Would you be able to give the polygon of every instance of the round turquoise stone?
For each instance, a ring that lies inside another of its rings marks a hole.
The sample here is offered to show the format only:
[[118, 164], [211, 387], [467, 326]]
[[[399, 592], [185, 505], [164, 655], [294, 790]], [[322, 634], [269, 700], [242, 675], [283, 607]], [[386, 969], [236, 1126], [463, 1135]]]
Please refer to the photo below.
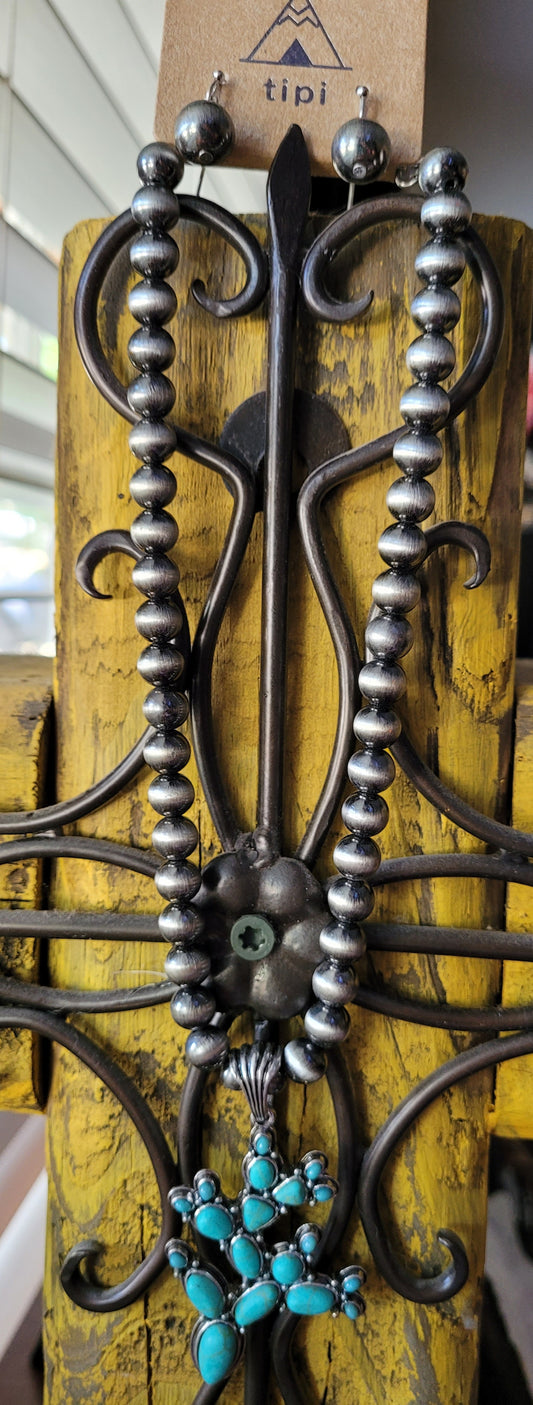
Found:
[[210, 1239], [220, 1241], [229, 1238], [233, 1231], [233, 1221], [229, 1212], [224, 1206], [215, 1204], [208, 1204], [200, 1207], [195, 1214], [195, 1226], [199, 1233]]
[[198, 1191], [200, 1198], [203, 1202], [209, 1202], [213, 1200], [215, 1196], [215, 1187], [212, 1182], [206, 1179], [206, 1180], [199, 1182]]
[[333, 1188], [329, 1185], [325, 1184], [326, 1185], [317, 1185], [314, 1189], [314, 1196], [317, 1202], [324, 1202], [330, 1200], [334, 1194]]
[[231, 1244], [230, 1253], [231, 1260], [238, 1273], [244, 1278], [252, 1280], [260, 1275], [262, 1266], [263, 1256], [253, 1239], [245, 1235], [238, 1235]]
[[249, 1195], [242, 1199], [242, 1219], [245, 1229], [252, 1232], [256, 1232], [270, 1224], [277, 1218], [278, 1210], [269, 1201], [255, 1195]]
[[256, 1138], [254, 1142], [254, 1150], [260, 1155], [266, 1155], [271, 1150], [272, 1142], [272, 1136], [266, 1133], [260, 1133]]
[[316, 1233], [309, 1231], [300, 1237], [299, 1244], [301, 1250], [303, 1254], [308, 1255], [313, 1254], [319, 1242], [320, 1236]]
[[280, 1204], [292, 1206], [299, 1206], [306, 1202], [307, 1194], [305, 1184], [301, 1178], [295, 1175], [282, 1180], [280, 1183], [272, 1192], [274, 1199]]
[[359, 1308], [356, 1303], [352, 1302], [347, 1302], [343, 1304], [343, 1310], [346, 1316], [351, 1320], [355, 1320], [359, 1317], [360, 1312]]
[[321, 1175], [324, 1169], [324, 1165], [322, 1161], [317, 1158], [317, 1159], [306, 1164], [305, 1169], [305, 1175], [309, 1180], [314, 1181]]
[[303, 1262], [299, 1254], [289, 1252], [282, 1252], [273, 1258], [271, 1266], [271, 1271], [274, 1278], [281, 1286], [286, 1287], [294, 1283], [302, 1277], [304, 1269]]
[[286, 1296], [286, 1304], [290, 1311], [305, 1316], [315, 1316], [331, 1310], [335, 1303], [336, 1297], [335, 1292], [324, 1283], [306, 1281], [295, 1284], [288, 1289]]
[[257, 1157], [248, 1165], [248, 1176], [250, 1184], [254, 1189], [261, 1190], [268, 1190], [274, 1183], [277, 1177], [277, 1169], [275, 1164], [270, 1158], [264, 1157]]
[[202, 1315], [208, 1318], [215, 1318], [221, 1314], [224, 1308], [225, 1296], [223, 1291], [218, 1283], [211, 1274], [203, 1270], [191, 1270], [185, 1277], [184, 1284], [186, 1292], [191, 1302]]
[[361, 1286], [361, 1279], [358, 1275], [352, 1274], [344, 1278], [342, 1282], [342, 1288], [347, 1293], [352, 1293], [358, 1291]]
[[276, 1283], [269, 1281], [262, 1281], [246, 1289], [234, 1305], [234, 1315], [237, 1325], [244, 1328], [260, 1320], [269, 1314], [276, 1305], [279, 1298], [279, 1288]]
[[197, 1356], [198, 1368], [203, 1379], [208, 1385], [214, 1385], [223, 1379], [230, 1371], [235, 1362], [238, 1353], [239, 1345], [238, 1336], [231, 1323], [220, 1321], [215, 1321], [208, 1324], [202, 1331], [197, 1348]]

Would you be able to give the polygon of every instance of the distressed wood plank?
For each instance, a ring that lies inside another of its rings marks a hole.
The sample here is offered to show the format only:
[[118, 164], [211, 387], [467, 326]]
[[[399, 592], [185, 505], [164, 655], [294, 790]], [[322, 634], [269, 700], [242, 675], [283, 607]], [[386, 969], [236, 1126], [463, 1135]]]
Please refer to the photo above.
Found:
[[[461, 589], [469, 567], [455, 548], [430, 562], [417, 644], [408, 661], [407, 714], [416, 740], [445, 780], [487, 813], [503, 816], [510, 749], [522, 452], [533, 257], [529, 235], [520, 224], [480, 218], [478, 225], [499, 265], [510, 313], [496, 371], [478, 401], [446, 435], [446, 463], [435, 479], [438, 518], [461, 517], [485, 528], [492, 542], [494, 565], [489, 581], [474, 595]], [[89, 1381], [92, 1405], [166, 1405], [193, 1400], [198, 1381], [187, 1352], [191, 1319], [181, 1293], [166, 1274], [141, 1304], [101, 1318], [82, 1313], [61, 1295], [56, 1268], [65, 1250], [90, 1232], [108, 1246], [101, 1273], [118, 1279], [145, 1253], [158, 1221], [153, 1182], [124, 1115], [67, 1054], [56, 1054], [48, 1133], [51, 1186], [45, 1322], [48, 1405], [86, 1401]], [[397, 1299], [370, 1267], [367, 1317], [359, 1330], [343, 1319], [331, 1324], [331, 1352], [322, 1323], [297, 1329], [299, 1379], [310, 1398], [351, 1405], [355, 1389], [377, 1405], [394, 1398], [398, 1405], [473, 1405], [476, 1393], [477, 1325], [484, 1235], [489, 1077], [459, 1088], [429, 1113], [402, 1150], [386, 1186], [396, 1226], [412, 1263], [435, 1264], [435, 1232], [444, 1223], [462, 1232], [472, 1255], [472, 1275], [462, 1295], [442, 1310], [416, 1308]], [[80, 226], [68, 239], [63, 262], [59, 442], [59, 644], [57, 678], [59, 790], [63, 796], [92, 782], [129, 748], [142, 727], [132, 593], [126, 563], [109, 561], [99, 569], [99, 585], [114, 595], [105, 604], [83, 598], [73, 584], [74, 557], [88, 536], [110, 526], [129, 528], [134, 512], [127, 487], [131, 469], [126, 430], [86, 381], [74, 348], [71, 311], [77, 276], [100, 225]], [[412, 269], [419, 232], [399, 226], [364, 237], [352, 279], [375, 289], [373, 312], [360, 324], [349, 328], [316, 327], [302, 317], [298, 381], [330, 399], [355, 442], [364, 442], [397, 424], [399, 395], [408, 382], [403, 356], [414, 332], [406, 309], [417, 284]], [[216, 439], [229, 412], [265, 384], [265, 330], [263, 310], [242, 322], [215, 324], [186, 296], [192, 276], [216, 266], [211, 285], [233, 287], [240, 276], [232, 255], [207, 233], [187, 228], [179, 231], [177, 417], [189, 427]], [[295, 843], [319, 790], [335, 728], [336, 678], [328, 633], [293, 542], [286, 787], [286, 842]], [[257, 523], [220, 637], [214, 694], [219, 752], [241, 824], [254, 824], [259, 642], [260, 541]], [[399, 1025], [357, 1010], [347, 1050], [363, 1131], [369, 1137], [415, 1081], [468, 1042], [464, 1037]], [[336, 570], [361, 638], [373, 577], [381, 567], [375, 542], [388, 519], [384, 493], [398, 471], [389, 463], [334, 493], [326, 509], [326, 535]], [[183, 1076], [182, 1037], [165, 1010], [82, 1020], [137, 1079], [171, 1139]], [[205, 470], [176, 457], [181, 585], [194, 628], [229, 520], [230, 502], [222, 486]], [[478, 882], [454, 880], [387, 892], [377, 906], [378, 917], [477, 927], [502, 923], [503, 896]], [[415, 997], [484, 1003], [496, 995], [497, 975], [491, 963], [427, 958], [374, 958], [375, 971]], [[128, 984], [160, 969], [163, 948], [54, 943], [51, 974], [59, 984]], [[59, 907], [151, 909], [157, 905], [149, 881], [99, 867], [63, 862], [56, 867], [53, 895]], [[392, 796], [384, 853], [456, 848], [458, 834], [399, 778]], [[213, 1088], [206, 1110], [204, 1150], [230, 1193], [237, 1189], [247, 1121], [236, 1096]], [[335, 1146], [331, 1111], [323, 1085], [307, 1091], [291, 1087], [280, 1103], [282, 1139], [290, 1156], [311, 1145]], [[79, 832], [147, 844], [150, 825], [144, 777], [126, 794], [77, 826]], [[129, 317], [114, 314], [121, 272], [106, 296], [101, 326], [120, 374], [126, 379]], [[477, 327], [477, 296], [467, 288], [458, 355], [462, 365]], [[204, 863], [218, 848], [201, 794], [196, 805]], [[344, 1243], [344, 1260], [370, 1258], [356, 1222]], [[224, 1393], [229, 1405], [242, 1401], [242, 1369]], [[481, 847], [461, 835], [462, 848]], [[328, 872], [330, 845], [319, 870]]]
[[[0, 733], [0, 811], [30, 811], [43, 803], [52, 689], [52, 660], [36, 657], [3, 656], [0, 662], [0, 708], [3, 721]], [[16, 1111], [36, 1111], [42, 1108], [43, 1091], [40, 1073], [39, 1041], [28, 1031], [1, 1031], [0, 1036], [0, 1107]], [[0, 867], [0, 905], [4, 908], [39, 908], [41, 900], [42, 864], [34, 859]], [[25, 939], [12, 935], [0, 939], [0, 971], [24, 980], [37, 980], [39, 941]]]

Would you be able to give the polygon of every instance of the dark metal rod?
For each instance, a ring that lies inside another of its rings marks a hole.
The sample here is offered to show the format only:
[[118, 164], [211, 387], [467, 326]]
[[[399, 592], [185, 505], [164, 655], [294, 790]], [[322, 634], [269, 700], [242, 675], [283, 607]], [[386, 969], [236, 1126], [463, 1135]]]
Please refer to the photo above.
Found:
[[533, 834], [515, 829], [482, 814], [459, 797], [437, 777], [417, 753], [405, 731], [397, 742], [390, 747], [397, 762], [422, 795], [440, 812], [467, 832], [481, 839], [491, 846], [533, 857]]
[[517, 933], [499, 930], [467, 929], [444, 927], [365, 923], [365, 932], [368, 950], [429, 954], [437, 956], [465, 956], [490, 959], [533, 962], [533, 935], [526, 933]]
[[107, 941], [162, 942], [156, 915], [125, 914], [109, 911], [93, 913], [53, 910], [0, 909], [0, 936], [33, 939], [64, 938], [73, 940], [102, 939]]
[[374, 989], [360, 984], [354, 997], [354, 1004], [386, 1017], [414, 1023], [418, 1025], [444, 1029], [485, 1032], [518, 1030], [533, 1027], [533, 1006], [517, 1007], [464, 1007], [453, 1005], [432, 1005], [402, 997], [391, 992]]
[[82, 836], [68, 836], [60, 835], [52, 837], [43, 835], [17, 841], [6, 841], [0, 845], [0, 864], [11, 863], [33, 858], [77, 858], [110, 864], [153, 878], [158, 867], [158, 860], [148, 852], [132, 846], [125, 846], [109, 841], [98, 840]]
[[273, 853], [280, 852], [281, 823], [286, 674], [289, 520], [291, 488], [296, 310], [301, 246], [308, 211], [311, 186], [309, 160], [301, 129], [293, 125], [281, 143], [269, 175], [267, 200], [271, 238], [271, 294], [269, 322], [264, 503], [258, 808], [257, 823]]
[[10, 976], [0, 975], [0, 1002], [10, 1002], [24, 1008], [42, 1009], [51, 1013], [58, 1012], [66, 1013], [80, 1011], [100, 1013], [142, 1009], [168, 1002], [175, 991], [175, 985], [167, 981], [131, 988], [123, 988], [115, 991], [108, 989], [92, 991], [85, 991], [77, 989], [57, 988], [24, 982]]
[[123, 759], [97, 783], [75, 797], [30, 812], [0, 813], [0, 834], [31, 834], [69, 824], [84, 816], [92, 813], [114, 798], [136, 777], [144, 765], [143, 754], [147, 741], [153, 735], [152, 728], [148, 728]]
[[373, 880], [373, 886], [379, 887], [389, 883], [428, 878], [476, 877], [511, 882], [526, 886], [533, 886], [533, 865], [507, 853], [493, 855], [469, 853], [441, 853], [425, 855], [412, 855], [386, 860], [382, 863]]

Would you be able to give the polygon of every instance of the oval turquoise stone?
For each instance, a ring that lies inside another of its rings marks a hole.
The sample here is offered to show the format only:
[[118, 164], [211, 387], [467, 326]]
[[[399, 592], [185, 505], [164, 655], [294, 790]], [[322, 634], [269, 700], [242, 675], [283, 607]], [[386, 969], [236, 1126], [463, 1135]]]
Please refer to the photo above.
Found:
[[230, 1322], [210, 1322], [202, 1332], [197, 1349], [198, 1367], [204, 1381], [209, 1385], [213, 1385], [222, 1380], [230, 1371], [237, 1356], [239, 1343], [237, 1334]]
[[342, 1282], [342, 1287], [345, 1292], [350, 1293], [358, 1291], [361, 1286], [361, 1278], [353, 1273], [344, 1278]]
[[215, 1187], [212, 1182], [208, 1180], [203, 1180], [199, 1185], [198, 1190], [200, 1197], [203, 1202], [209, 1202], [215, 1198]]
[[186, 1276], [184, 1282], [186, 1292], [190, 1300], [200, 1313], [208, 1318], [215, 1318], [222, 1313], [225, 1301], [225, 1295], [217, 1281], [207, 1271], [199, 1270], [191, 1270]]
[[245, 1235], [238, 1235], [232, 1243], [230, 1253], [232, 1262], [238, 1273], [244, 1278], [251, 1279], [258, 1277], [262, 1267], [262, 1255], [254, 1240]]
[[274, 1198], [279, 1204], [295, 1206], [303, 1204], [307, 1197], [306, 1187], [302, 1179], [296, 1176], [291, 1176], [282, 1181], [272, 1192]]
[[335, 1292], [326, 1285], [315, 1282], [305, 1282], [295, 1284], [288, 1289], [286, 1296], [286, 1303], [289, 1310], [300, 1315], [313, 1316], [329, 1311], [335, 1305]]
[[181, 1215], [188, 1215], [192, 1213], [193, 1206], [190, 1200], [183, 1195], [172, 1196], [171, 1202], [174, 1209]]
[[356, 1303], [352, 1302], [346, 1302], [343, 1306], [343, 1310], [346, 1316], [351, 1320], [356, 1320], [359, 1315], [359, 1309]]
[[319, 1242], [319, 1235], [311, 1232], [307, 1232], [301, 1237], [299, 1242], [302, 1252], [306, 1255], [313, 1254]]
[[266, 1157], [258, 1157], [251, 1162], [248, 1168], [248, 1177], [251, 1185], [254, 1189], [261, 1190], [267, 1190], [272, 1186], [277, 1177], [277, 1169], [273, 1161]]
[[200, 1206], [195, 1215], [195, 1226], [200, 1234], [218, 1241], [227, 1239], [233, 1231], [233, 1222], [230, 1213], [224, 1206], [213, 1204]]
[[333, 1188], [327, 1184], [325, 1185], [317, 1185], [314, 1190], [314, 1195], [317, 1202], [324, 1202], [330, 1200], [334, 1194]]
[[234, 1315], [237, 1325], [244, 1328], [268, 1315], [277, 1304], [279, 1297], [279, 1287], [270, 1281], [262, 1281], [245, 1290], [234, 1306]]
[[187, 1267], [188, 1257], [182, 1250], [176, 1249], [172, 1249], [168, 1254], [169, 1263], [172, 1269], [177, 1272], [181, 1272]]
[[323, 1161], [318, 1159], [309, 1162], [305, 1167], [305, 1176], [312, 1181], [316, 1180], [322, 1173], [324, 1169]]
[[287, 1252], [278, 1254], [272, 1261], [271, 1268], [272, 1274], [276, 1281], [281, 1285], [285, 1287], [296, 1282], [303, 1275], [303, 1263], [299, 1255], [291, 1252]]
[[265, 1155], [270, 1151], [272, 1143], [272, 1139], [270, 1135], [265, 1133], [261, 1133], [256, 1138], [254, 1145], [255, 1151], [260, 1155]]
[[256, 1232], [270, 1224], [277, 1218], [277, 1208], [271, 1205], [269, 1201], [258, 1196], [250, 1195], [243, 1199], [242, 1206], [242, 1218], [245, 1229]]

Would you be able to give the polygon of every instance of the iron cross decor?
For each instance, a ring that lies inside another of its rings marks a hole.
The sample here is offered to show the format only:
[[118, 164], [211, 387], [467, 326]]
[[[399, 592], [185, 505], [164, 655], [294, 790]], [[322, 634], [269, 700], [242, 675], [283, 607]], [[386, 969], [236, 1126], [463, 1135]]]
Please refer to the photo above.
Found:
[[[130, 1115], [149, 1153], [161, 1196], [161, 1228], [156, 1246], [123, 1283], [107, 1288], [90, 1276], [100, 1245], [90, 1240], [72, 1248], [60, 1270], [63, 1288], [80, 1308], [99, 1313], [128, 1307], [169, 1264], [198, 1314], [190, 1348], [202, 1379], [197, 1402], [216, 1401], [244, 1351], [251, 1326], [262, 1324], [283, 1399], [291, 1405], [301, 1400], [288, 1349], [299, 1318], [342, 1312], [362, 1331], [364, 1268], [338, 1261], [339, 1244], [357, 1202], [369, 1249], [380, 1272], [398, 1293], [418, 1303], [440, 1304], [458, 1292], [469, 1274], [466, 1249], [451, 1228], [438, 1232], [447, 1259], [439, 1273], [420, 1277], [406, 1268], [387, 1240], [378, 1205], [379, 1186], [389, 1158], [406, 1131], [432, 1101], [471, 1073], [533, 1051], [533, 1011], [425, 1006], [357, 983], [355, 967], [366, 950], [365, 928], [377, 884], [459, 874], [532, 884], [533, 837], [481, 815], [446, 788], [418, 755], [393, 709], [406, 684], [400, 660], [411, 648], [421, 565], [437, 547], [458, 542], [475, 560], [468, 588], [480, 587], [490, 567], [490, 548], [481, 530], [456, 521], [422, 530], [435, 502], [429, 478], [443, 458], [439, 432], [479, 393], [495, 361], [503, 325], [502, 294], [490, 255], [470, 223], [464, 158], [445, 147], [429, 153], [417, 167], [421, 195], [397, 191], [364, 201], [329, 221], [308, 248], [305, 236], [310, 194], [310, 166], [300, 128], [290, 128], [272, 165], [268, 189], [268, 253], [243, 223], [208, 200], [174, 193], [184, 166], [175, 147], [152, 143], [139, 156], [140, 187], [131, 208], [103, 230], [81, 275], [75, 313], [79, 349], [90, 378], [117, 412], [132, 424], [129, 443], [138, 463], [129, 489], [140, 510], [128, 533], [111, 529], [90, 540], [80, 554], [76, 573], [83, 589], [98, 598], [92, 572], [106, 554], [119, 551], [134, 558], [133, 581], [144, 598], [134, 618], [144, 642], [138, 668], [150, 688], [143, 707], [149, 730], [117, 768], [84, 794], [30, 814], [1, 816], [1, 832], [26, 836], [4, 843], [0, 859], [73, 855], [152, 875], [166, 905], [158, 919], [94, 913], [84, 919], [84, 933], [159, 935], [170, 944], [165, 980], [138, 989], [85, 994], [0, 979], [0, 1027], [33, 1029], [75, 1053], [109, 1087]], [[361, 232], [395, 220], [420, 221], [428, 237], [415, 260], [421, 286], [411, 306], [417, 333], [406, 355], [413, 382], [401, 399], [402, 425], [370, 444], [352, 449], [337, 414], [322, 400], [295, 390], [295, 335], [300, 304], [316, 318], [341, 324], [367, 313], [373, 295], [337, 302], [326, 289], [325, 270]], [[216, 318], [239, 317], [258, 307], [269, 290], [267, 387], [234, 411], [215, 446], [171, 421], [174, 390], [166, 375], [176, 349], [167, 328], [177, 302], [167, 279], [177, 264], [177, 247], [169, 231], [184, 219], [214, 230], [240, 253], [246, 274], [243, 290], [225, 302], [211, 297], [197, 280], [191, 290], [198, 303]], [[295, 853], [282, 852], [282, 822], [290, 485], [294, 440], [300, 442], [307, 470], [298, 498], [297, 519], [304, 557], [333, 641], [339, 677], [339, 712], [329, 770], [312, 816]], [[257, 512], [264, 519], [257, 824], [251, 833], [240, 832], [216, 757], [210, 679], [220, 629]], [[417, 1085], [386, 1120], [360, 1162], [354, 1142], [350, 1088], [340, 1052], [353, 1004], [421, 1024], [475, 1031], [515, 1031], [462, 1052]], [[176, 1023], [186, 1029], [189, 1070], [180, 1111], [177, 1168], [157, 1121], [135, 1085], [91, 1039], [61, 1018], [73, 1010], [119, 1011], [168, 1001]], [[374, 583], [363, 661], [321, 538], [320, 507], [333, 487], [392, 455], [400, 473], [386, 495], [392, 519], [378, 542], [385, 568]], [[178, 534], [171, 507], [177, 484], [165, 461], [177, 450], [219, 474], [233, 498], [232, 518], [195, 636], [191, 642], [172, 551]], [[490, 846], [491, 854], [423, 854], [382, 861], [376, 838], [387, 824], [386, 792], [398, 764], [435, 808]], [[194, 1164], [194, 1136], [210, 1071], [248, 1101], [252, 1125], [237, 1196], [229, 1198], [214, 1167]], [[338, 1132], [338, 1179], [329, 1175], [327, 1148], [307, 1148], [296, 1164], [287, 1164], [276, 1128], [275, 1098], [285, 1078], [308, 1083], [328, 1077]], [[159, 817], [152, 835], [156, 856], [137, 848], [62, 834], [62, 826], [98, 809], [135, 776], [144, 762], [155, 772], [148, 796]], [[138, 324], [128, 346], [136, 376], [127, 388], [117, 380], [100, 343], [96, 312], [104, 279], [125, 245], [137, 274], [129, 306]], [[518, 939], [511, 934], [405, 926], [380, 938], [392, 950], [505, 957]], [[477, 339], [467, 364], [448, 393], [440, 385], [454, 370], [454, 351], [446, 334], [461, 317], [455, 290], [466, 264], [480, 288], [481, 316]], [[220, 840], [220, 854], [201, 871], [190, 861], [199, 837], [189, 817], [194, 791], [184, 771], [191, 749], [181, 729], [188, 715], [202, 787]], [[353, 789], [341, 808], [347, 832], [333, 853], [336, 871], [324, 889], [311, 872], [341, 803], [347, 769]], [[46, 920], [47, 936], [76, 931], [76, 914], [31, 914], [33, 932]], [[249, 1353], [246, 1399], [266, 1399], [262, 1356]], [[322, 1204], [329, 1209], [324, 1228], [306, 1218], [279, 1237], [284, 1216]], [[243, 1009], [254, 1017], [252, 1044], [231, 1048], [231, 1025]], [[284, 1022], [299, 1016], [302, 1033], [284, 1041]], [[10, 930], [28, 928], [28, 913], [9, 913]], [[360, 745], [352, 756], [352, 725]]]

